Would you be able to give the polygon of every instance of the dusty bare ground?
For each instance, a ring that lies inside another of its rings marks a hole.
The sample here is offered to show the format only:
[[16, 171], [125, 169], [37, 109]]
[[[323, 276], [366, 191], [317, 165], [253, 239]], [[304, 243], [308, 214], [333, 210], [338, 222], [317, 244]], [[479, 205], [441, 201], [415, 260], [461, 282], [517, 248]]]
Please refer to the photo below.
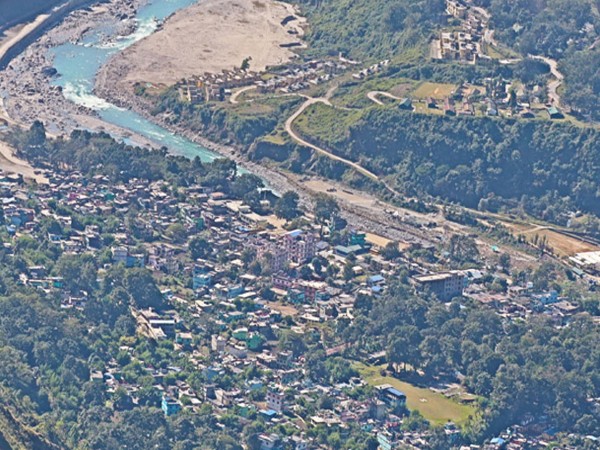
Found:
[[579, 239], [539, 226], [525, 226], [517, 224], [512, 224], [506, 223], [505, 225], [512, 230], [515, 235], [522, 235], [530, 242], [534, 242], [535, 236], [537, 236], [538, 242], [544, 238], [547, 240], [547, 244], [558, 257], [566, 257], [573, 256], [577, 253], [584, 252], [596, 251], [600, 250], [597, 246], [583, 241]]
[[[210, 72], [214, 73], [240, 67], [244, 58], [251, 57], [250, 70], [260, 71], [269, 65], [285, 63], [296, 55], [288, 48], [284, 48], [279, 45], [300, 41], [305, 20], [296, 15], [292, 6], [271, 0], [204, 0], [176, 13], [168, 19], [160, 30], [116, 56], [106, 67], [107, 82], [112, 80], [131, 85], [137, 81], [170, 85], [183, 78]], [[282, 25], [282, 20], [293, 14], [299, 18]]]
[[43, 175], [35, 173], [33, 168], [25, 161], [20, 159], [13, 155], [13, 149], [4, 142], [0, 141], [0, 170], [9, 173], [14, 173], [22, 175], [25, 178], [33, 179], [39, 183], [46, 183], [49, 181]]

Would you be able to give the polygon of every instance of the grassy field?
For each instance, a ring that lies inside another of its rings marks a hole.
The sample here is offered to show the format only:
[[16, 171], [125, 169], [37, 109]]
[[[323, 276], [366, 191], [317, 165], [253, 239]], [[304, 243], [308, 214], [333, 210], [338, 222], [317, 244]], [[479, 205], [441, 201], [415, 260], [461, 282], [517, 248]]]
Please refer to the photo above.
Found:
[[435, 99], [443, 99], [449, 96], [456, 88], [455, 84], [436, 83], [428, 82], [422, 82], [414, 92], [413, 95], [414, 98], [426, 98], [431, 97]]
[[340, 140], [347, 136], [350, 126], [360, 119], [361, 115], [361, 111], [349, 111], [337, 109], [321, 103], [317, 103], [308, 107], [300, 117], [295, 121], [294, 125], [296, 129], [301, 135], [314, 138], [326, 143]]
[[447, 398], [443, 395], [430, 390], [418, 387], [411, 384], [392, 377], [385, 377], [380, 375], [380, 367], [376, 366], [370, 366], [360, 363], [355, 363], [354, 366], [359, 372], [363, 379], [369, 384], [374, 386], [382, 384], [389, 384], [405, 393], [407, 397], [407, 405], [410, 410], [418, 410], [427, 420], [436, 425], [440, 425], [453, 420], [458, 426], [466, 423], [469, 417], [475, 415], [476, 409], [472, 406], [461, 404]]

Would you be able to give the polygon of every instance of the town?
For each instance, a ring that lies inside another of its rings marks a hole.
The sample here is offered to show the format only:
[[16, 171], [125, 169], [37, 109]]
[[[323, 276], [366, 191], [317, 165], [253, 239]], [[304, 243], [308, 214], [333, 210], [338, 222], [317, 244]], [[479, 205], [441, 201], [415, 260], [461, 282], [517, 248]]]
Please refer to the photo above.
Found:
[[[316, 200], [315, 211], [301, 211], [292, 192], [279, 197], [267, 189], [257, 190], [258, 198], [239, 197], [237, 188], [220, 190], [207, 184], [174, 185], [167, 181], [138, 178], [115, 184], [107, 174], [87, 174], [71, 170], [45, 169], [47, 183], [33, 184], [8, 173], [1, 181], [4, 225], [9, 238], [4, 243], [4, 251], [14, 255], [28, 241], [47, 242], [60, 258], [53, 272], [42, 265], [23, 265], [18, 282], [60, 299], [57, 307], [75, 316], [89, 313], [89, 293], [82, 271], [71, 264], [89, 264], [91, 258], [101, 264], [97, 274], [102, 283], [124, 270], [130, 295], [141, 296], [128, 308], [136, 336], [122, 338], [117, 355], [89, 376], [112, 400], [114, 408], [136, 408], [139, 404], [160, 406], [166, 417], [201, 411], [209, 404], [220, 428], [228, 416], [242, 423], [260, 419], [264, 431], [256, 434], [256, 449], [332, 449], [318, 438], [318, 429], [344, 437], [356, 429], [376, 439], [380, 449], [421, 448], [432, 438], [431, 428], [411, 427], [420, 399], [403, 392], [390, 375], [391, 364], [386, 350], [373, 353], [344, 340], [335, 332], [351, 325], [357, 316], [358, 303], [373, 302], [395, 288], [395, 280], [408, 274], [412, 289], [432, 302], [448, 306], [457, 301], [473, 302], [475, 307], [495, 312], [505, 326], [543, 316], [561, 329], [583, 312], [580, 302], [556, 292], [547, 279], [519, 279], [511, 274], [511, 257], [495, 246], [486, 257], [475, 257], [476, 247], [459, 256], [474, 240], [466, 236], [451, 234], [439, 248], [406, 242], [395, 242], [339, 220], [336, 200], [325, 195]], [[470, 446], [463, 449], [546, 448], [543, 419], [530, 418], [481, 446]], [[443, 404], [471, 410], [475, 398], [454, 377], [444, 376], [424, 391]], [[327, 364], [347, 364], [329, 377], [315, 376], [306, 342], [318, 342]], [[591, 253], [576, 256], [572, 270], [591, 284], [598, 259]], [[235, 175], [235, 168], [224, 162], [215, 162], [233, 183], [244, 183], [243, 195], [260, 185], [251, 175]], [[448, 417], [443, 422], [443, 432], [448, 442], [460, 442], [461, 426]], [[161, 358], [144, 351], [148, 342], [160, 349]], [[461, 259], [473, 262], [468, 269], [451, 269]], [[191, 384], [184, 373], [199, 381]], [[369, 376], [373, 369], [382, 377]]]

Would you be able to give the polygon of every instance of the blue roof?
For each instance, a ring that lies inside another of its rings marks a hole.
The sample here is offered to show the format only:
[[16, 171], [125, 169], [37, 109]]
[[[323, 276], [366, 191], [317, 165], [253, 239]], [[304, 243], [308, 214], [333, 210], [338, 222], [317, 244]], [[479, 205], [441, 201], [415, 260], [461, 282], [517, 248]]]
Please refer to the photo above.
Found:
[[376, 275], [372, 275], [374, 276], [369, 277], [369, 281], [372, 282], [377, 282], [384, 281], [384, 277], [382, 275], [378, 274]]
[[388, 388], [387, 391], [388, 392], [393, 395], [399, 397], [403, 396], [406, 397], [406, 395], [402, 392], [395, 388], [391, 387], [392, 388]]
[[498, 437], [494, 438], [490, 441], [493, 444], [499, 445], [503, 445], [506, 441], [502, 438]]
[[277, 415], [277, 413], [275, 410], [271, 409], [262, 409], [264, 410], [260, 410], [260, 413], [267, 416], [271, 417]]
[[286, 234], [288, 235], [295, 238], [299, 236], [303, 233], [303, 231], [299, 229], [298, 229], [291, 231]]

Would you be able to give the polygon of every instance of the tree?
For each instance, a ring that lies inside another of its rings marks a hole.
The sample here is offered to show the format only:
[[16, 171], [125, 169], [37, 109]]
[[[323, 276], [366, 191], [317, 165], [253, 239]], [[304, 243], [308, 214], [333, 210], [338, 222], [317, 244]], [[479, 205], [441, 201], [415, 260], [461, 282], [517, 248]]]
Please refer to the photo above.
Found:
[[64, 284], [66, 288], [73, 292], [85, 291], [89, 293], [97, 287], [97, 269], [94, 257], [88, 254], [76, 255], [63, 254], [58, 260], [54, 269], [63, 279]]
[[324, 224], [328, 220], [329, 220], [339, 212], [339, 206], [335, 198], [327, 194], [322, 193], [318, 193], [315, 197], [314, 202], [314, 213], [318, 223]]
[[128, 269], [128, 270], [125, 276], [125, 288], [136, 306], [140, 308], [160, 308], [164, 305], [162, 295], [157, 286], [151, 273], [147, 269], [141, 268]]
[[388, 260], [394, 260], [398, 258], [401, 254], [399, 248], [399, 244], [396, 242], [389, 242], [385, 247], [382, 253], [383, 257]]
[[243, 59], [241, 66], [241, 70], [244, 71], [248, 70], [250, 67], [250, 62], [252, 59], [252, 57], [247, 57]]
[[300, 268], [300, 277], [305, 280], [310, 280], [312, 277], [312, 270], [306, 265], [305, 265]]
[[317, 274], [320, 274], [323, 268], [323, 265], [320, 258], [315, 256], [311, 262], [311, 264], [314, 270]]
[[185, 242], [187, 236], [187, 232], [184, 226], [180, 223], [173, 223], [167, 228], [166, 233], [167, 236], [172, 239], [173, 242], [177, 244], [181, 244]]
[[452, 236], [450, 240], [448, 249], [449, 255], [452, 260], [460, 265], [467, 263], [476, 262], [479, 258], [480, 254], [474, 239], [470, 236], [460, 235], [457, 234]]
[[509, 254], [507, 253], [502, 253], [499, 257], [499, 264], [503, 271], [507, 273], [509, 272], [511, 264], [511, 258]]
[[343, 276], [344, 280], [348, 281], [353, 279], [354, 278], [354, 274], [353, 265], [349, 261], [344, 265], [343, 272]]
[[255, 194], [258, 189], [264, 187], [264, 184], [261, 178], [253, 174], [243, 173], [235, 178], [235, 179], [231, 184], [231, 193], [237, 198], [245, 200], [249, 195]]
[[301, 213], [299, 209], [299, 196], [296, 192], [292, 191], [286, 191], [276, 202], [274, 210], [276, 216], [287, 221], [292, 220], [300, 216]]
[[211, 250], [209, 242], [205, 238], [201, 236], [194, 236], [190, 241], [188, 245], [192, 260], [200, 259], [204, 259], [209, 254]]

